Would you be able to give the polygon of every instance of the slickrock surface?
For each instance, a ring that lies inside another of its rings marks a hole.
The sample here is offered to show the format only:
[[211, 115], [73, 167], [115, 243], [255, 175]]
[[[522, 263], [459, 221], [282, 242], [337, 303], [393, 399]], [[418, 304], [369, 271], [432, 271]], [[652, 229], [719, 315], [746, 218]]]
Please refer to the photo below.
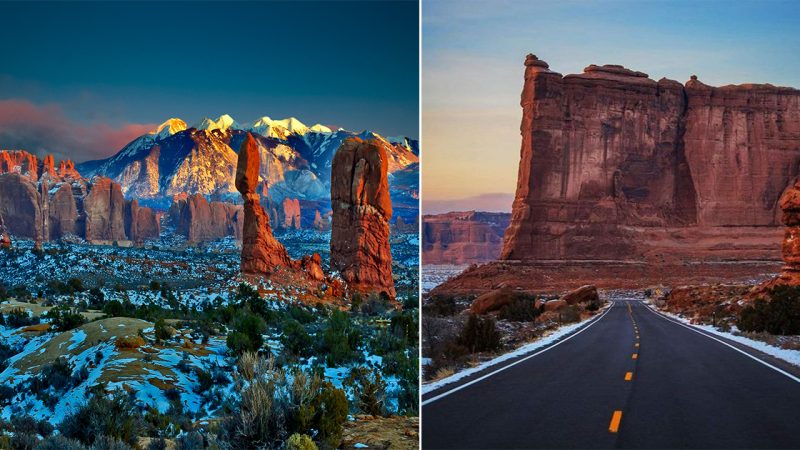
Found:
[[391, 299], [396, 295], [392, 273], [392, 260], [389, 242], [390, 231], [389, 224], [392, 214], [392, 206], [389, 194], [387, 173], [388, 167], [387, 150], [384, 143], [376, 140], [365, 140], [350, 138], [343, 142], [333, 158], [331, 182], [332, 225], [331, 244], [331, 268], [339, 271], [350, 288], [365, 293], [386, 293]]

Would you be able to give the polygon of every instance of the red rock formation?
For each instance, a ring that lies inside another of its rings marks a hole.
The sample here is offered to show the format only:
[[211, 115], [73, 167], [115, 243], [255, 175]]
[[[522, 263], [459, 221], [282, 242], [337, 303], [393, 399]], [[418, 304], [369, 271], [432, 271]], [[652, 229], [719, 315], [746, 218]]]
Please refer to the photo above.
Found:
[[327, 221], [323, 221], [322, 217], [319, 210], [316, 210], [314, 219], [313, 224], [313, 228], [317, 230], [318, 231], [324, 231], [328, 226], [329, 225]]
[[63, 160], [59, 162], [58, 177], [65, 179], [78, 179], [81, 177], [75, 168], [74, 163], [70, 160]]
[[509, 223], [510, 213], [492, 213], [468, 211], [423, 216], [422, 237], [422, 259], [424, 264], [465, 264], [495, 260], [500, 256], [503, 240], [503, 234]]
[[590, 285], [584, 285], [563, 295], [561, 299], [571, 306], [580, 303], [585, 303], [590, 302], [599, 304], [600, 300], [596, 286]]
[[752, 298], [761, 297], [774, 287], [779, 285], [800, 286], [800, 180], [796, 180], [794, 184], [788, 187], [780, 198], [779, 206], [783, 213], [782, 220], [785, 225], [785, 232], [782, 247], [782, 255], [785, 264], [778, 276], [755, 287], [749, 296]]
[[48, 201], [49, 226], [48, 235], [50, 240], [54, 240], [67, 235], [80, 235], [77, 228], [78, 222], [78, 210], [72, 186], [68, 183], [63, 183], [51, 189]]
[[39, 176], [39, 164], [38, 159], [34, 155], [24, 151], [18, 150], [4, 150], [0, 152], [0, 174], [15, 172], [28, 176], [34, 181], [38, 180]]
[[363, 141], [357, 138], [349, 138], [343, 142], [334, 157], [332, 164], [331, 189], [332, 219], [331, 252], [331, 267], [340, 272], [350, 288], [367, 293], [372, 292], [385, 293], [393, 299], [396, 295], [392, 276], [391, 255], [389, 241], [389, 221], [392, 215], [392, 207], [389, 195], [387, 173], [388, 165], [385, 144], [376, 140]]
[[29, 178], [18, 173], [7, 173], [0, 176], [0, 215], [4, 218], [8, 232], [14, 236], [33, 239], [41, 239], [44, 230], [42, 229], [43, 221], [38, 192], [36, 183]]
[[135, 242], [142, 242], [146, 239], [154, 239], [159, 237], [160, 233], [160, 224], [159, 215], [150, 208], [144, 207], [140, 207], [137, 199], [125, 202], [125, 228], [128, 239]]
[[470, 306], [470, 312], [474, 314], [486, 314], [486, 313], [498, 310], [509, 304], [514, 299], [513, 291], [508, 285], [481, 295], [474, 299]]
[[89, 241], [115, 241], [126, 240], [124, 220], [125, 203], [120, 185], [105, 177], [94, 177], [91, 181], [88, 193], [83, 201], [85, 217], [85, 239]]
[[284, 198], [282, 205], [282, 227], [287, 229], [290, 228], [301, 229], [301, 210], [299, 200], [295, 199]]
[[[778, 232], [776, 202], [784, 186], [797, 174], [800, 157], [800, 91], [768, 85], [747, 85], [712, 88], [692, 79], [684, 85], [666, 78], [655, 82], [645, 74], [616, 66], [588, 66], [583, 74], [563, 76], [550, 70], [546, 63], [529, 54], [525, 64], [525, 81], [521, 103], [523, 109], [521, 158], [511, 224], [506, 233], [501, 259], [515, 260], [612, 259], [644, 259], [663, 255], [691, 260], [775, 256], [776, 248], [762, 240], [741, 236]], [[685, 245], [696, 240], [699, 245]]]
[[264, 274], [269, 275], [283, 267], [292, 267], [292, 261], [283, 245], [274, 238], [267, 215], [260, 203], [260, 197], [256, 190], [259, 183], [260, 157], [257, 143], [249, 133], [239, 151], [235, 183], [237, 190], [241, 193], [244, 200], [244, 222], [242, 238], [241, 271], [246, 274]]
[[11, 240], [6, 228], [2, 215], [0, 215], [0, 249], [10, 249], [12, 244]]
[[52, 154], [45, 155], [43, 162], [43, 166], [41, 172], [42, 176], [46, 174], [53, 178], [59, 177], [56, 171], [55, 166], [54, 158]]
[[208, 202], [202, 194], [187, 195], [183, 193], [174, 196], [173, 201], [168, 213], [169, 219], [176, 227], [176, 232], [186, 237], [189, 242], [198, 243], [219, 239], [228, 236], [233, 236], [240, 240], [243, 223], [242, 206], [224, 202]]

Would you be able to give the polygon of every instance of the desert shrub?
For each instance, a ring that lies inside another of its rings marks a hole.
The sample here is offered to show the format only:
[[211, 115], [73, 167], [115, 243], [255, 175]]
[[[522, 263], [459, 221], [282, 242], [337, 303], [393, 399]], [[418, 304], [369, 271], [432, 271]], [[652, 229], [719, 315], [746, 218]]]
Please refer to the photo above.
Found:
[[316, 320], [316, 316], [312, 312], [305, 308], [295, 305], [291, 305], [288, 310], [288, 316], [293, 319], [302, 324], [307, 324], [312, 323]]
[[136, 410], [132, 400], [129, 396], [119, 393], [112, 396], [96, 395], [92, 396], [86, 404], [74, 413], [66, 417], [58, 426], [60, 433], [66, 437], [79, 440], [87, 445], [95, 444], [96, 439], [101, 444], [108, 443], [110, 438], [132, 445], [137, 445], [138, 436], [144, 435], [145, 425], [143, 418]]
[[766, 301], [759, 299], [752, 304], [742, 309], [737, 320], [737, 326], [741, 331], [756, 332], [765, 331], [772, 334], [781, 335], [789, 335], [800, 334], [800, 287], [777, 286], [769, 293], [770, 301]]
[[[19, 353], [21, 349], [11, 346], [3, 342], [0, 342], [0, 371], [6, 367], [9, 359], [13, 356]], [[0, 314], [0, 317], [2, 317], [2, 314]]]
[[260, 350], [263, 345], [263, 339], [262, 335], [266, 330], [266, 325], [264, 321], [261, 317], [246, 310], [242, 310], [237, 313], [233, 325], [233, 330], [228, 336], [226, 342], [228, 347], [234, 355], [240, 355], [246, 352], [256, 352]]
[[514, 298], [505, 306], [500, 311], [499, 318], [515, 322], [528, 322], [533, 321], [543, 312], [543, 307], [536, 308], [535, 304], [536, 300], [535, 296], [522, 293], [514, 293]]
[[73, 380], [72, 376], [73, 368], [66, 358], [60, 357], [54, 361], [43, 366], [37, 376], [31, 379], [29, 388], [32, 393], [38, 394], [50, 388], [58, 392], [64, 391], [73, 385]]
[[39, 324], [40, 322], [39, 318], [31, 315], [25, 310], [21, 308], [15, 308], [9, 312], [6, 316], [5, 320], [7, 325], [12, 328], [16, 328]]
[[355, 401], [354, 407], [356, 411], [366, 414], [378, 416], [382, 416], [386, 414], [386, 385], [379, 371], [375, 370], [371, 370], [365, 367], [356, 367], [350, 370], [348, 377], [343, 381], [343, 386], [349, 389]]
[[160, 318], [155, 322], [154, 327], [156, 340], [159, 342], [173, 338], [173, 329], [167, 326], [163, 318]]
[[25, 433], [17, 432], [11, 437], [11, 444], [10, 448], [17, 450], [31, 450], [35, 448], [39, 441], [37, 435]]
[[268, 304], [261, 297], [257, 290], [247, 283], [240, 283], [236, 294], [234, 297], [234, 301], [239, 308], [246, 309], [261, 317], [266, 325], [271, 325], [276, 324], [281, 320], [281, 315], [274, 310], [270, 309]]
[[424, 302], [422, 308], [423, 312], [423, 316], [451, 316], [457, 314], [461, 308], [458, 304], [456, 297], [451, 295], [444, 295], [438, 294], [431, 297]]
[[344, 392], [323, 381], [320, 375], [309, 375], [297, 369], [289, 378], [281, 368], [276, 368], [272, 359], [268, 360], [252, 352], [245, 352], [239, 357], [236, 386], [239, 400], [233, 407], [234, 412], [222, 422], [219, 429], [218, 438], [227, 448], [235, 449], [266, 448], [279, 448], [294, 433], [314, 435], [317, 442], [327, 448], [335, 448], [341, 442], [342, 426], [347, 417], [348, 405]]
[[146, 450], [167, 450], [167, 444], [166, 440], [162, 437], [157, 438], [151, 439], [147, 446]]
[[501, 347], [500, 338], [500, 334], [497, 330], [495, 320], [491, 317], [482, 317], [478, 315], [471, 314], [467, 320], [458, 337], [456, 343], [466, 348], [472, 353], [497, 350]]
[[419, 364], [417, 349], [413, 347], [405, 350], [390, 353], [382, 358], [382, 371], [384, 375], [389, 376], [393, 375], [398, 377], [398, 381], [399, 389], [397, 393], [399, 414], [415, 415], [418, 409], [418, 402]]
[[571, 323], [580, 321], [580, 312], [579, 308], [575, 305], [571, 305], [561, 309], [558, 314], [560, 322], [565, 323]]
[[205, 447], [203, 436], [199, 432], [195, 431], [191, 431], [181, 435], [176, 440], [175, 450], [203, 450]]
[[287, 441], [285, 446], [286, 450], [317, 450], [318, 448], [310, 436], [303, 434], [296, 433], [291, 435]]
[[378, 315], [382, 315], [389, 311], [394, 309], [394, 308], [387, 294], [383, 293], [379, 294], [372, 293], [364, 300], [357, 303], [357, 306], [351, 306], [351, 310], [356, 311], [362, 314], [370, 316]]
[[310, 356], [313, 349], [313, 340], [302, 324], [298, 321], [294, 319], [289, 319], [284, 323], [282, 336], [280, 337], [280, 341], [284, 348], [293, 355], [300, 356]]
[[86, 319], [81, 314], [76, 311], [74, 311], [67, 307], [56, 307], [48, 311], [45, 317], [51, 320], [51, 327], [55, 329], [55, 331], [64, 332], [78, 327], [86, 323]]
[[328, 366], [334, 366], [352, 361], [357, 358], [356, 351], [361, 338], [361, 334], [358, 329], [354, 326], [345, 312], [338, 310], [333, 310], [325, 325], [322, 342], [322, 349], [326, 356], [326, 362]]
[[[85, 446], [79, 441], [67, 438], [61, 435], [53, 435], [39, 442], [34, 448], [36, 450], [87, 450]], [[1, 444], [0, 448], [2, 448]]]
[[38, 421], [29, 415], [13, 415], [11, 418], [10, 423], [15, 433], [18, 433], [32, 435], [40, 435], [43, 437], [48, 437], [53, 434], [54, 428], [50, 423], [44, 420], [40, 420]]
[[4, 384], [0, 386], [0, 406], [4, 406], [9, 405], [16, 394], [15, 389], [10, 386]]
[[389, 328], [394, 335], [399, 338], [404, 340], [408, 343], [416, 343], [418, 339], [418, 314], [411, 312], [405, 312], [403, 313], [392, 316]]
[[127, 443], [115, 438], [111, 436], [99, 436], [94, 443], [90, 448], [90, 450], [134, 450], [132, 446]]
[[111, 300], [104, 305], [102, 311], [107, 315], [111, 317], [119, 317], [125, 315], [125, 309], [121, 302], [117, 300]]

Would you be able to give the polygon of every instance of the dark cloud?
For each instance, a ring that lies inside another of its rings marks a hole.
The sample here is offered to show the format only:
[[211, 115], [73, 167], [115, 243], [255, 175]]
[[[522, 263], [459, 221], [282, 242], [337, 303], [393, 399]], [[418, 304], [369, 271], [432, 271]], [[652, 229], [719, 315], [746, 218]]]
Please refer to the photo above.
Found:
[[112, 155], [133, 139], [155, 128], [157, 124], [127, 124], [115, 127], [102, 123], [85, 124], [73, 121], [66, 117], [58, 104], [36, 105], [26, 100], [10, 99], [0, 101], [0, 149], [18, 149], [25, 150], [40, 156], [52, 153], [56, 160], [69, 159], [78, 162], [106, 157]]

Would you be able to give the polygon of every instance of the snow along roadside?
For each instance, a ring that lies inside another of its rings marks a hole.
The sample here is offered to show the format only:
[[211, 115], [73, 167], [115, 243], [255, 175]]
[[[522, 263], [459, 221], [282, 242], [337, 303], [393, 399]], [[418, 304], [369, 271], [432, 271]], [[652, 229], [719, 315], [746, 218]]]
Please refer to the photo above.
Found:
[[744, 336], [734, 334], [730, 332], [721, 331], [711, 325], [700, 325], [690, 323], [690, 320], [676, 314], [659, 310], [655, 306], [648, 302], [644, 302], [646, 306], [655, 312], [676, 320], [688, 326], [693, 327], [706, 332], [744, 345], [751, 348], [782, 360], [793, 365], [800, 367], [800, 350], [795, 350], [785, 349], [768, 344], [764, 342], [748, 338]]
[[520, 357], [554, 343], [586, 326], [588, 326], [596, 321], [604, 315], [612, 306], [614, 302], [608, 302], [598, 313], [590, 319], [568, 325], [562, 326], [552, 333], [541, 338], [535, 341], [521, 346], [516, 349], [485, 362], [481, 363], [476, 366], [465, 369], [450, 376], [434, 381], [422, 384], [421, 389], [421, 394], [423, 395], [438, 389], [442, 387], [456, 382], [464, 378], [496, 365], [515, 358]]

